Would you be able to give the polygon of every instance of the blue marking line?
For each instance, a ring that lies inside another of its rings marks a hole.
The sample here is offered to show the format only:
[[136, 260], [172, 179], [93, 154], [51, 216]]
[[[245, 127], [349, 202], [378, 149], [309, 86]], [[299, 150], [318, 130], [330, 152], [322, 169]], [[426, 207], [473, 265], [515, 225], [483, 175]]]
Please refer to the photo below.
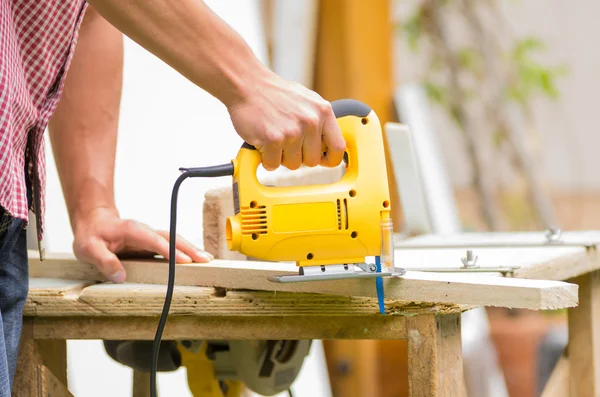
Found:
[[[376, 280], [376, 286], [378, 301], [379, 309], [381, 314], [385, 314], [384, 297], [383, 281], [381, 277], [377, 277]], [[376, 271], [381, 274], [381, 265], [380, 256], [376, 256], [375, 258], [376, 262]]]

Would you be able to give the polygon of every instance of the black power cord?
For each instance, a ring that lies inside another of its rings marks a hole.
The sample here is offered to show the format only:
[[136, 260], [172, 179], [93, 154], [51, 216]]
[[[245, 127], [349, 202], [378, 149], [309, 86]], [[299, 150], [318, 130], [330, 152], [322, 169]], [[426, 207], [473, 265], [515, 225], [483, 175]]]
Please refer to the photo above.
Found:
[[166, 296], [152, 348], [152, 358], [150, 376], [150, 393], [151, 397], [157, 397], [156, 380], [159, 351], [163, 332], [167, 319], [173, 294], [175, 277], [176, 235], [177, 207], [177, 201], [180, 184], [187, 178], [209, 178], [227, 176], [232, 176], [234, 172], [234, 167], [232, 163], [214, 166], [191, 168], [181, 168], [182, 173], [177, 179], [174, 185], [171, 198], [169, 256], [169, 272]]

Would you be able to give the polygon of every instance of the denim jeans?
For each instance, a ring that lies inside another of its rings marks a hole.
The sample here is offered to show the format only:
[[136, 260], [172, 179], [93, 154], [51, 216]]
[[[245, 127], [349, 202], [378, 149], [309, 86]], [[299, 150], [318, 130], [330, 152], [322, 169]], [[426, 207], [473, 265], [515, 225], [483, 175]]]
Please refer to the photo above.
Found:
[[0, 207], [0, 397], [10, 397], [14, 377], [21, 331], [22, 327], [22, 312], [28, 291], [28, 259], [27, 254], [26, 231], [23, 227], [23, 221], [11, 218]]

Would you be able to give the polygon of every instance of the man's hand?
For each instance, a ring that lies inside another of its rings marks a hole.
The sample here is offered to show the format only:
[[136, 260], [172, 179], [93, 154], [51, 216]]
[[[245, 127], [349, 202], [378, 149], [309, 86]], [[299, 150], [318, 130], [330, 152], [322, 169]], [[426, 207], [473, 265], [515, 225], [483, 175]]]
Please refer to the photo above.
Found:
[[314, 92], [297, 83], [288, 82], [273, 74], [256, 85], [249, 96], [228, 107], [234, 127], [244, 141], [254, 146], [261, 152], [263, 167], [268, 170], [273, 170], [282, 165], [292, 170], [298, 169], [302, 164], [312, 167], [319, 165], [335, 167], [342, 161], [345, 148], [345, 143], [330, 104]]
[[[158, 253], [168, 259], [169, 255], [169, 233], [164, 231], [156, 231], [144, 224], [131, 220], [122, 220], [114, 210], [100, 208], [92, 212], [83, 219], [77, 219], [74, 223], [74, 238], [73, 249], [76, 256], [80, 261], [93, 264], [110, 280], [117, 283], [125, 282], [126, 273], [118, 257], [134, 256], [138, 257], [142, 256], [151, 257]], [[176, 263], [206, 263], [213, 259], [212, 255], [197, 248], [177, 235], [176, 252]]]

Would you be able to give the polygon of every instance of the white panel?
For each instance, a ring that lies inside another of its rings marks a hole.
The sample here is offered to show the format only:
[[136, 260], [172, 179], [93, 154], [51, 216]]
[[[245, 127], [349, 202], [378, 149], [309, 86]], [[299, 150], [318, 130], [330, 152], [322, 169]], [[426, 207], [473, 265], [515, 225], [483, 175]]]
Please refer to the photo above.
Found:
[[433, 118], [430, 110], [430, 106], [423, 88], [416, 84], [407, 84], [402, 86], [397, 90], [395, 98], [402, 121], [407, 124], [411, 133], [412, 142], [418, 165], [426, 208], [429, 215], [430, 225], [432, 232], [436, 233], [455, 232], [461, 229], [453, 193], [447, 174], [442, 152], [438, 147], [436, 135], [432, 123]]
[[402, 212], [404, 220], [403, 232], [409, 235], [427, 234], [431, 233], [431, 221], [425, 204], [426, 202], [423, 190], [421, 175], [410, 133], [407, 126], [396, 123], [386, 123], [384, 130], [391, 156], [390, 160], [393, 167], [396, 185], [398, 189], [402, 207]]

